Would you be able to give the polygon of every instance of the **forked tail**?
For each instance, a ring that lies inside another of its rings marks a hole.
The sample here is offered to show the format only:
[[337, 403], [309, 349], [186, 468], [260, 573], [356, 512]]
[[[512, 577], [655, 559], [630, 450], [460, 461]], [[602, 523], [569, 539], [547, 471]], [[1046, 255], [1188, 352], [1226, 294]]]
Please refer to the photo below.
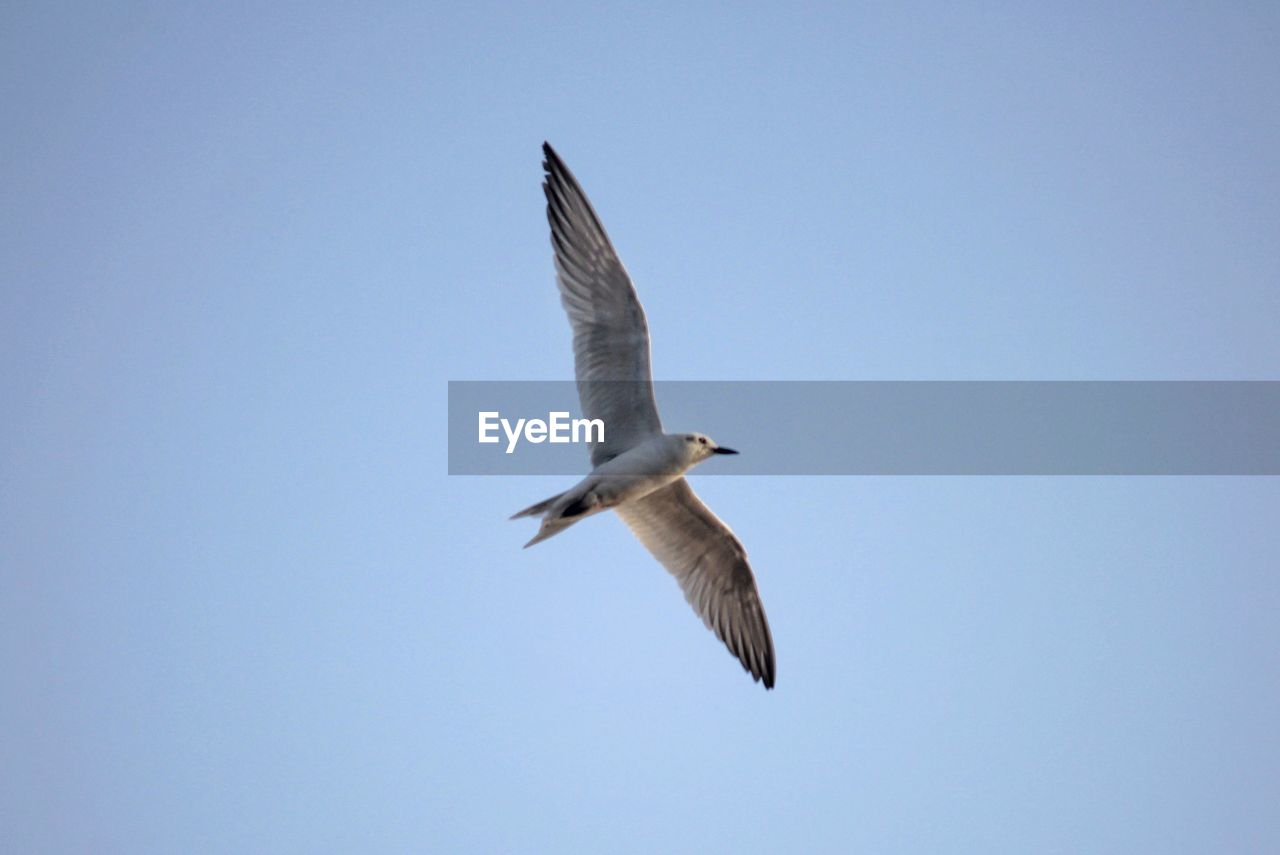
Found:
[[[539, 502], [513, 515], [511, 519], [543, 515], [544, 516], [537, 534], [524, 546], [526, 548], [549, 538], [573, 525], [587, 515], [588, 508], [584, 499], [580, 497], [563, 508], [557, 510], [555, 506], [567, 497], [569, 490]], [[549, 511], [556, 511], [554, 516], [547, 516]]]

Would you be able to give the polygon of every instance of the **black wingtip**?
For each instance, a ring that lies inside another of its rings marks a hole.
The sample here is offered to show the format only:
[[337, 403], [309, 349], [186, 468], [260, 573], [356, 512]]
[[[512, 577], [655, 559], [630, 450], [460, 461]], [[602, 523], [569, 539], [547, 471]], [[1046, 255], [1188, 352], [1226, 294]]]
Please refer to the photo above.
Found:
[[776, 674], [776, 663], [771, 638], [769, 638], [767, 649], [755, 664], [756, 668], [749, 668], [754, 678], [763, 683], [765, 689], [770, 690], [774, 689]]
[[544, 170], [550, 173], [553, 166], [557, 167], [563, 170], [563, 163], [556, 152], [552, 147], [549, 142], [544, 141], [542, 145], [542, 149], [544, 156]]

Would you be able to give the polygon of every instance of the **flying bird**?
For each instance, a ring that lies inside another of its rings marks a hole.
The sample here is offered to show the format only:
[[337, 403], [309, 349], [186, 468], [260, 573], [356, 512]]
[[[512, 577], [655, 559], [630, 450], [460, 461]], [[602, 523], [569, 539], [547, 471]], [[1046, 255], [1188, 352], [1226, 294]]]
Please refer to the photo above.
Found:
[[577, 386], [584, 417], [604, 421], [604, 439], [591, 445], [592, 471], [574, 487], [517, 512], [511, 519], [541, 516], [541, 527], [525, 548], [557, 534], [589, 516], [612, 508], [653, 556], [675, 577], [691, 606], [755, 680], [772, 690], [776, 671], [773, 642], [746, 551], [732, 531], [694, 493], [683, 473], [714, 454], [737, 454], [700, 433], [664, 433], [655, 401], [650, 364], [650, 341], [646, 317], [630, 279], [580, 185], [551, 146], [544, 142], [545, 193], [560, 297], [572, 327]]

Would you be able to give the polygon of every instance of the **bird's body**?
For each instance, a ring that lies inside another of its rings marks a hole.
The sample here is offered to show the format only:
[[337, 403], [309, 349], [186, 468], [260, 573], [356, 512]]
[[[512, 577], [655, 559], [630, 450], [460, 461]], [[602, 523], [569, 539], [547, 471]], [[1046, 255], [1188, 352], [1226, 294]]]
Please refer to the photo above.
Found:
[[591, 515], [613, 508], [643, 544], [677, 579], [691, 605], [755, 679], [772, 689], [776, 673], [772, 639], [744, 548], [728, 527], [699, 500], [683, 476], [690, 468], [714, 454], [736, 454], [701, 434], [664, 434], [651, 387], [648, 323], [630, 280], [580, 186], [550, 146], [544, 143], [547, 207], [561, 298], [573, 328], [576, 375], [584, 416], [604, 421], [606, 440], [592, 445], [592, 471], [575, 486], [516, 513], [513, 518], [541, 516], [539, 531], [526, 547], [547, 539]]
[[526, 544], [526, 548], [548, 538], [590, 515], [640, 499], [679, 480], [687, 470], [712, 454], [733, 452], [710, 443], [704, 436], [681, 434], [658, 434], [596, 467], [572, 489], [518, 512], [512, 519], [542, 514], [542, 523], [538, 534]]

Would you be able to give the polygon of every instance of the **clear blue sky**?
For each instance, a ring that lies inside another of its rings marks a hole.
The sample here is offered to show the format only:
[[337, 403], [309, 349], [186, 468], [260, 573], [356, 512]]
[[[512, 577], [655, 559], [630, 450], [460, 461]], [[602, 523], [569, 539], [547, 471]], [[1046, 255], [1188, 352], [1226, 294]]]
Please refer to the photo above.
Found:
[[540, 142], [550, 139], [584, 183], [640, 289], [654, 333], [655, 374], [666, 379], [1277, 379], [1280, 351], [1280, 13], [1273, 4], [504, 4], [7, 4], [0, 16], [0, 449], [0, 850], [53, 853], [531, 851], [1280, 852], [1279, 478], [706, 478], [694, 484], [750, 548], [778, 647], [778, 690], [756, 687], [688, 610], [673, 582], [611, 516], [523, 552], [530, 530], [506, 515], [567, 485], [558, 478], [447, 478], [444, 438], [447, 379], [566, 379], [572, 369], [567, 326], [556, 299], [541, 191]]

